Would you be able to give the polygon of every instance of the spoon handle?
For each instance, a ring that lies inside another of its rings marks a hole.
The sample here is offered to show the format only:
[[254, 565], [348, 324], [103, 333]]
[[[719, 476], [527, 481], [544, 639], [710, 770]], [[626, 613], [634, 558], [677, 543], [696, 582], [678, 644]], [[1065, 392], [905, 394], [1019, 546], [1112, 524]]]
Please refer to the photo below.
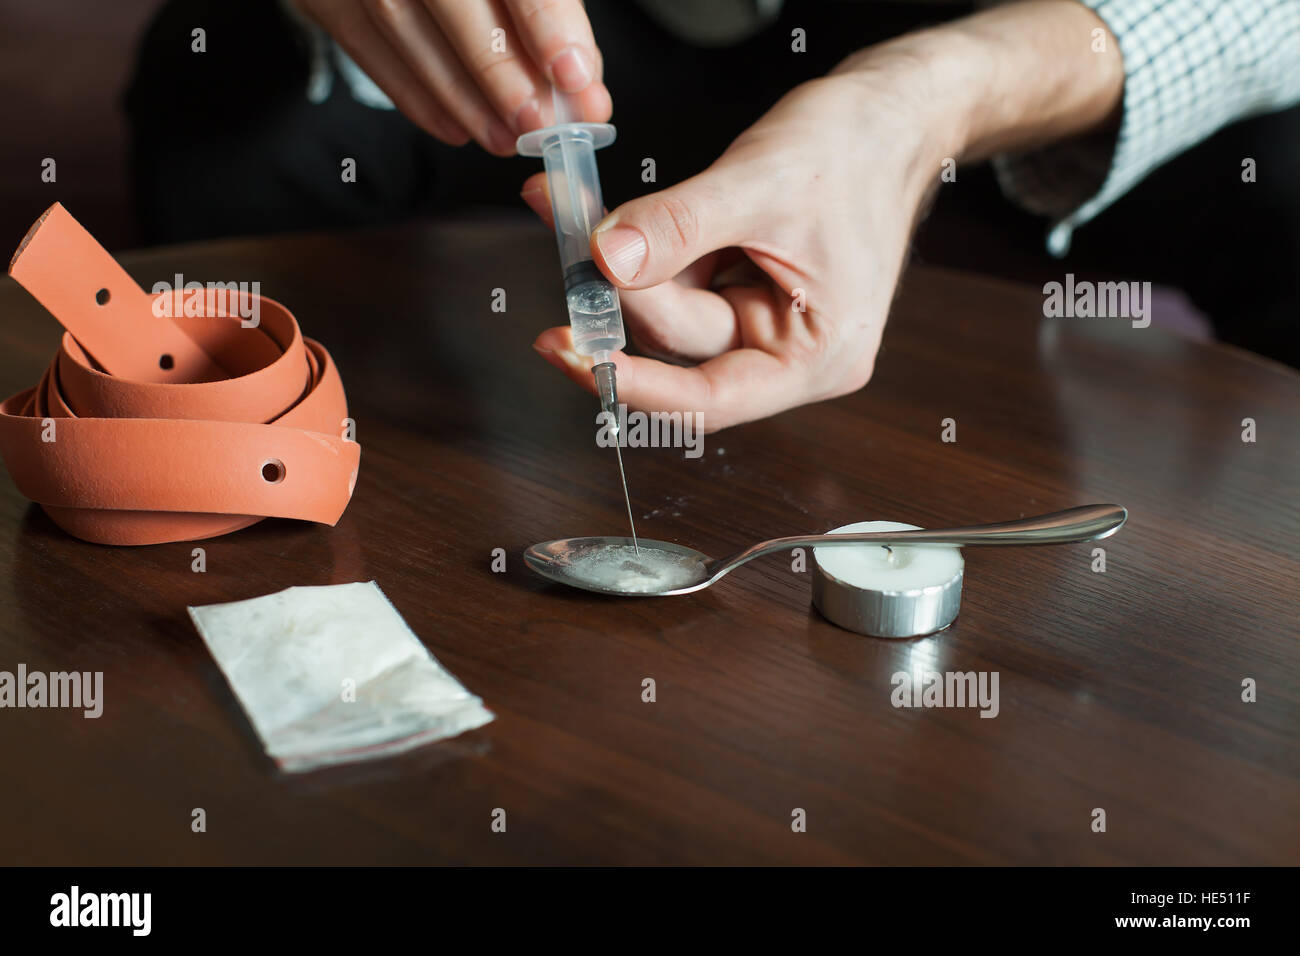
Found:
[[1097, 504], [1077, 507], [1053, 513], [991, 524], [954, 528], [792, 536], [769, 540], [739, 553], [722, 563], [731, 568], [761, 555], [794, 547], [833, 546], [856, 544], [904, 545], [921, 544], [988, 545], [1037, 545], [1081, 542], [1106, 537], [1120, 528], [1127, 518], [1127, 509], [1115, 504]]

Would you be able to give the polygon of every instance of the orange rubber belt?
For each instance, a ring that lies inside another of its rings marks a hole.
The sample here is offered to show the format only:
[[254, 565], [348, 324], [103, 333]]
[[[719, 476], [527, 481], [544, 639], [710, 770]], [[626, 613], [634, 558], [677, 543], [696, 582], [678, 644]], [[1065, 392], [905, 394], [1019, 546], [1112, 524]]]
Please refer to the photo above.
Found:
[[[361, 448], [349, 439], [345, 391], [329, 353], [317, 342], [304, 338], [290, 311], [271, 299], [244, 294], [245, 315], [254, 301], [260, 313], [258, 325], [245, 327], [238, 288], [147, 294], [64, 208], [56, 202], [31, 228], [10, 263], [9, 274], [43, 304], [65, 329], [60, 348], [39, 383], [0, 404], [0, 454], [18, 489], [72, 536], [101, 544], [136, 545], [207, 538], [244, 528], [268, 516], [336, 524], [349, 502], [356, 479]], [[184, 316], [186, 299], [201, 295], [207, 308], [201, 316]]]

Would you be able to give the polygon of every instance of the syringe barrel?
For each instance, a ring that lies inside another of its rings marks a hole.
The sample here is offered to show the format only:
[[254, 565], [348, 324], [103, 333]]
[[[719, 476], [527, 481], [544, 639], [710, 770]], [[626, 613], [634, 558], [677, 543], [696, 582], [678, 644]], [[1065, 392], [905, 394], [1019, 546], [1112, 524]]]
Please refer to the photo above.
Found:
[[582, 355], [608, 360], [609, 353], [622, 349], [626, 344], [617, 289], [603, 275], [593, 261], [590, 236], [593, 228], [603, 217], [603, 204], [591, 132], [579, 126], [559, 127], [542, 142], [542, 154], [547, 174], [556, 236], [563, 269], [565, 291], [575, 352]]
[[603, 203], [591, 134], [579, 127], [559, 130], [543, 144], [543, 159], [548, 179], [555, 231], [563, 269], [567, 276], [571, 268], [591, 259], [590, 244], [591, 231], [603, 217]]

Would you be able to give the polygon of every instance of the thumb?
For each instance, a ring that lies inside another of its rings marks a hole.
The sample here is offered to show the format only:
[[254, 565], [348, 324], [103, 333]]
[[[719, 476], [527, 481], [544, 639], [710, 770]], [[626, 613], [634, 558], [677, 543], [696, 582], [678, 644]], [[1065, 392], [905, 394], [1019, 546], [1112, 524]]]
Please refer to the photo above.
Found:
[[607, 216], [592, 232], [593, 254], [602, 269], [617, 286], [629, 289], [643, 289], [671, 279], [695, 261], [708, 253], [737, 243], [743, 239], [744, 224], [739, 220], [747, 204], [729, 199], [724, 174], [711, 169], [670, 188], [624, 203]]

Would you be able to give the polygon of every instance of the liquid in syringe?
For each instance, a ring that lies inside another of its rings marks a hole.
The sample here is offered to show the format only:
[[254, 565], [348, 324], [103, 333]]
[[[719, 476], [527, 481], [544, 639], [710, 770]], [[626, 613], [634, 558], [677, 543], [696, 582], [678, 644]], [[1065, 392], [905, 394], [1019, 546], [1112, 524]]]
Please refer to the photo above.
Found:
[[566, 299], [575, 351], [581, 355], [593, 357], [600, 361], [609, 361], [609, 354], [626, 347], [619, 298], [616, 288], [601, 275], [590, 259], [570, 269], [570, 277], [566, 277]]

